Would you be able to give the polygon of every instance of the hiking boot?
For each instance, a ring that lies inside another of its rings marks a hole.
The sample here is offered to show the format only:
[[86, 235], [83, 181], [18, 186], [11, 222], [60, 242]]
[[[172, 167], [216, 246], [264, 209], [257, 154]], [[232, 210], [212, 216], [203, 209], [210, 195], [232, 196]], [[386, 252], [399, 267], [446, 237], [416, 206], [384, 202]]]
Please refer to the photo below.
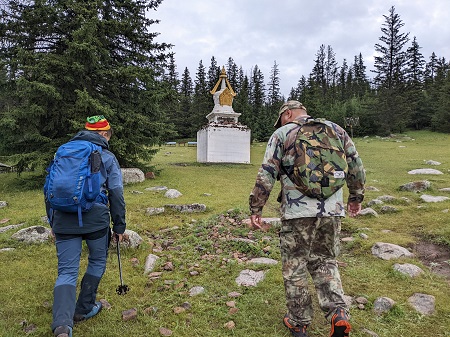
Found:
[[344, 308], [340, 307], [337, 307], [332, 317], [331, 318], [331, 326], [330, 337], [344, 337], [349, 336], [349, 333], [351, 329], [351, 326], [349, 322], [349, 318]]
[[89, 313], [85, 314], [77, 314], [76, 312], [73, 318], [74, 323], [78, 323], [86, 320], [93, 317], [99, 313], [101, 311], [102, 307], [102, 303], [100, 301], [96, 301], [92, 309]]
[[54, 336], [57, 337], [72, 337], [72, 328], [68, 326], [58, 326], [53, 332]]
[[307, 333], [306, 332], [307, 327], [306, 325], [301, 327], [302, 326], [293, 326], [289, 321], [288, 315], [286, 314], [283, 320], [284, 325], [289, 329], [293, 337], [308, 337]]

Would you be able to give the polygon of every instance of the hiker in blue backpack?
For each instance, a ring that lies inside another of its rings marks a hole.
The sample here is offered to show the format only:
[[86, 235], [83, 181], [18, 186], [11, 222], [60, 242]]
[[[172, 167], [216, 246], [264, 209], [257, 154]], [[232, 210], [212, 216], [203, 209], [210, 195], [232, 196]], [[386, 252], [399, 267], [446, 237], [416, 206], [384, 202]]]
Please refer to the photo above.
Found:
[[[74, 324], [88, 319], [98, 314], [102, 307], [102, 303], [96, 300], [97, 289], [106, 268], [108, 247], [111, 237], [110, 222], [113, 224], [114, 239], [120, 242], [126, 227], [122, 175], [117, 159], [108, 149], [112, 131], [110, 124], [103, 116], [88, 117], [84, 130], [79, 132], [67, 143], [61, 146], [48, 170], [49, 172], [44, 189], [47, 214], [55, 239], [58, 262], [58, 275], [54, 287], [53, 320], [51, 327], [55, 337], [71, 337]], [[76, 300], [76, 290], [83, 240], [85, 240], [89, 250], [88, 265], [81, 282], [81, 289]], [[69, 187], [69, 191], [63, 191], [64, 187], [72, 185], [70, 180], [77, 180], [75, 192]], [[84, 159], [75, 155], [77, 153], [89, 153], [86, 166]], [[85, 168], [88, 173], [73, 177], [69, 172], [82, 172]], [[64, 193], [73, 195], [72, 198], [64, 198]], [[74, 170], [73, 165], [78, 165], [80, 169]], [[58, 155], [65, 152], [70, 155]], [[89, 151], [84, 148], [89, 144]]]

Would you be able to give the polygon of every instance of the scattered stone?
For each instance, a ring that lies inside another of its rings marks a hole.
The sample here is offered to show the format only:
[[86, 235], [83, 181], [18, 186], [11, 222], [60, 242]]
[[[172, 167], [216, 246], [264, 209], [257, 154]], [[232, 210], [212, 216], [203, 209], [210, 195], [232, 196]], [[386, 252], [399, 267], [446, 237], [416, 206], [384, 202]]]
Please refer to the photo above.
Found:
[[362, 331], [363, 332], [372, 337], [379, 337], [379, 335], [372, 331], [365, 328], [363, 328]]
[[14, 229], [19, 228], [25, 225], [25, 223], [19, 223], [21, 224], [14, 225], [10, 225], [0, 228], [0, 233], [6, 232], [6, 231]]
[[378, 217], [378, 213], [373, 209], [369, 207], [366, 208], [361, 210], [359, 214], [359, 216], [371, 216]]
[[367, 240], [369, 238], [367, 234], [363, 233], [360, 233], [359, 235], [363, 240]]
[[390, 233], [393, 231], [388, 229], [384, 229], [380, 231], [383, 233]]
[[163, 191], [167, 191], [168, 189], [168, 187], [164, 186], [155, 186], [153, 187], [145, 188], [146, 191], [158, 191], [156, 192]]
[[203, 193], [202, 196], [204, 196], [209, 197], [213, 195], [210, 193]]
[[262, 257], [258, 258], [254, 258], [247, 261], [248, 265], [250, 263], [261, 264], [270, 265], [274, 265], [278, 263], [278, 261], [273, 259]]
[[14, 234], [10, 237], [18, 241], [22, 241], [26, 243], [42, 243], [47, 241], [52, 237], [50, 228], [45, 227], [41, 226], [33, 226], [20, 230]]
[[238, 308], [234, 307], [233, 307], [229, 309], [229, 314], [232, 315], [238, 312], [239, 310]]
[[132, 194], [143, 194], [143, 192], [135, 190], [131, 191]]
[[431, 187], [431, 183], [429, 181], [425, 180], [424, 181], [420, 181], [410, 182], [406, 184], [400, 186], [399, 189], [402, 191], [417, 192], [421, 192], [430, 188]]
[[182, 306], [185, 310], [189, 310], [193, 307], [192, 306], [189, 302], [185, 302], [181, 304], [181, 308]]
[[145, 181], [145, 176], [142, 170], [141, 170], [137, 168], [121, 168], [123, 183], [124, 184], [135, 183], [139, 183]]
[[168, 190], [167, 190], [164, 196], [167, 198], [169, 198], [174, 199], [182, 196], [182, 193], [175, 189], [170, 189]]
[[155, 314], [158, 310], [158, 308], [153, 306], [149, 307], [148, 307], [144, 309], [144, 313], [147, 315]]
[[147, 207], [145, 214], [148, 215], [148, 216], [161, 214], [165, 212], [165, 208], [163, 207], [149, 207], [148, 209]]
[[428, 165], [434, 166], [438, 166], [442, 164], [441, 163], [436, 161], [430, 160], [424, 162]]
[[170, 261], [169, 261], [165, 263], [162, 268], [164, 268], [162, 269], [168, 271], [172, 271], [174, 270], [174, 266], [172, 262]]
[[415, 255], [414, 254], [410, 252], [405, 248], [394, 244], [378, 242], [372, 246], [372, 254], [384, 260], [388, 260], [393, 259], [405, 257], [412, 257]]
[[161, 277], [162, 273], [163, 272], [150, 272], [148, 275], [149, 279], [159, 279]]
[[182, 307], [175, 307], [173, 310], [174, 313], [176, 314], [180, 314], [186, 311], [186, 309]]
[[197, 203], [192, 203], [194, 204], [177, 205], [173, 204], [168, 204], [164, 207], [168, 207], [176, 211], [178, 211], [182, 213], [196, 213], [205, 212], [206, 210], [206, 205]]
[[380, 212], [380, 213], [385, 214], [389, 214], [398, 212], [398, 209], [397, 208], [392, 206], [386, 206], [388, 205], [381, 207]]
[[228, 293], [228, 296], [232, 298], [236, 298], [242, 296], [242, 294], [238, 292], [233, 291], [233, 292]]
[[173, 227], [162, 229], [160, 231], [161, 233], [165, 233], [177, 230], [180, 228], [177, 226], [173, 226]]
[[[143, 241], [142, 237], [134, 231], [128, 229], [127, 228], [123, 234], [123, 239], [120, 243], [120, 246], [126, 248], [135, 249], [139, 247]], [[113, 240], [111, 242], [111, 248], [115, 248], [117, 244], [118, 243]]]
[[366, 189], [366, 191], [379, 191], [379, 189], [373, 186], [368, 186], [364, 189]]
[[257, 243], [253, 240], [244, 238], [233, 238], [232, 241], [237, 242], [242, 242], [250, 244], [254, 244]]
[[381, 297], [377, 299], [376, 299], [374, 303], [373, 308], [374, 312], [379, 315], [383, 313], [387, 312], [395, 305], [395, 301], [390, 298], [386, 297]]
[[154, 172], [146, 172], [145, 175], [145, 179], [154, 179], [156, 178]]
[[37, 330], [37, 326], [34, 324], [30, 324], [25, 327], [24, 327], [23, 331], [27, 334], [31, 334], [35, 332]]
[[2, 248], [1, 250], [0, 248], [0, 252], [13, 251], [16, 249], [14, 248]]
[[111, 305], [106, 299], [100, 299], [101, 305], [102, 303], [102, 308], [105, 309], [109, 310], [109, 308], [110, 310], [112, 306]]
[[403, 264], [400, 264], [396, 263], [395, 265], [394, 263], [393, 269], [403, 274], [407, 275], [411, 277], [415, 277], [418, 276], [424, 272], [421, 268], [415, 265], [407, 263]]
[[205, 288], [201, 286], [196, 286], [192, 288], [191, 288], [189, 292], [189, 293], [191, 297], [199, 295], [205, 292]]
[[443, 188], [439, 189], [439, 191], [446, 192], [450, 192], [450, 188]]
[[255, 271], [247, 269], [242, 271], [236, 279], [236, 283], [240, 286], [256, 286], [259, 282], [263, 280], [265, 276], [265, 272], [263, 271]]
[[189, 272], [190, 276], [198, 276], [199, 274], [199, 272], [195, 270], [193, 270]]
[[368, 303], [368, 299], [364, 297], [360, 296], [356, 298], [355, 301], [356, 303], [365, 305], [366, 304]]
[[133, 308], [126, 310], [122, 312], [122, 319], [123, 321], [127, 321], [132, 320], [137, 318], [137, 310], [136, 308]]
[[144, 268], [144, 274], [148, 274], [148, 273], [152, 272], [155, 266], [156, 262], [159, 258], [159, 257], [153, 254], [149, 254], [146, 259], [146, 260]]
[[377, 199], [382, 201], [385, 202], [392, 202], [396, 200], [397, 199], [393, 196], [388, 195], [385, 195], [377, 197]]
[[158, 329], [160, 330], [159, 331], [160, 335], [165, 336], [171, 336], [173, 334], [172, 330], [162, 327]]
[[5, 201], [0, 201], [0, 209], [6, 207], [7, 207], [8, 203]]
[[136, 258], [134, 257], [130, 259], [130, 261], [133, 267], [137, 267], [139, 264], [139, 260]]
[[0, 224], [4, 224], [8, 222], [10, 219], [9, 218], [5, 218], [0, 220]]
[[353, 242], [354, 240], [354, 238], [352, 237], [345, 237], [340, 239], [342, 240], [340, 241], [345, 242]]
[[227, 329], [231, 330], [235, 328], [235, 323], [234, 321], [230, 321], [226, 323], [225, 322], [224, 327]]
[[367, 204], [367, 206], [371, 207], [371, 206], [383, 204], [384, 202], [382, 200], [376, 199], [374, 199], [370, 201]]
[[416, 169], [408, 172], [408, 174], [415, 175], [422, 174], [437, 175], [444, 174], [440, 171], [435, 169]]
[[435, 196], [427, 195], [423, 194], [425, 195], [421, 195], [421, 197], [420, 197], [423, 201], [431, 203], [432, 202], [440, 202], [445, 201], [450, 199], [449, 197], [441, 196]]
[[430, 315], [434, 313], [435, 311], [435, 296], [419, 293], [415, 293], [414, 295], [409, 298], [408, 297], [408, 301], [413, 308], [417, 311], [423, 315]]
[[234, 301], [227, 301], [226, 304], [227, 306], [232, 308], [235, 307], [236, 307], [236, 302]]

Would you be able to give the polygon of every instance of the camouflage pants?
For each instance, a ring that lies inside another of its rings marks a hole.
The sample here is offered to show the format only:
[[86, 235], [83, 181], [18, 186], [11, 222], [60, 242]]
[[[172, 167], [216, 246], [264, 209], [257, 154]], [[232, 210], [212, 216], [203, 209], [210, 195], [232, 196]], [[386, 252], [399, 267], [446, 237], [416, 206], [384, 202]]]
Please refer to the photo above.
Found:
[[308, 274], [311, 275], [318, 297], [320, 307], [326, 314], [326, 318], [333, 311], [336, 306], [346, 307], [343, 297], [343, 291], [336, 259], [339, 254], [339, 237], [341, 225], [341, 217], [324, 217], [320, 218], [302, 218], [287, 220], [283, 220], [280, 232], [280, 240], [282, 263], [282, 272], [284, 281], [289, 319], [295, 325], [308, 325], [312, 322], [313, 313], [312, 300], [308, 288]]

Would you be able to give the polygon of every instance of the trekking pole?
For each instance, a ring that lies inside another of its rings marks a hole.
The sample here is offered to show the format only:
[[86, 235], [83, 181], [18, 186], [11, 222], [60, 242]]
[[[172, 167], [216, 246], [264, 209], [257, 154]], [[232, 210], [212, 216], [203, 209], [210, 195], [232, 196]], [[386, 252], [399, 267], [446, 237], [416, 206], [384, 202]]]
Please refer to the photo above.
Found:
[[118, 238], [118, 235], [116, 235], [117, 247], [118, 262], [119, 268], [120, 284], [116, 289], [116, 293], [119, 295], [123, 295], [127, 293], [130, 290], [128, 286], [129, 285], [123, 284], [122, 271], [121, 263], [120, 250], [120, 246]]

